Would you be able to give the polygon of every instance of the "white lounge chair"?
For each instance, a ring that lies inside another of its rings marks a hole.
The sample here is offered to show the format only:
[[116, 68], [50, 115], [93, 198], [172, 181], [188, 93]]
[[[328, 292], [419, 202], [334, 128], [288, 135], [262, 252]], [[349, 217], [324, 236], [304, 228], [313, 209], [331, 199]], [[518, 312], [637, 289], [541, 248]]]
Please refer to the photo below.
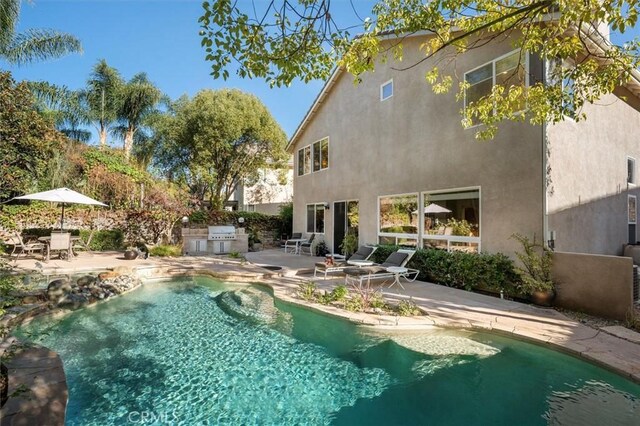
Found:
[[359, 268], [347, 268], [344, 270], [345, 274], [345, 284], [350, 284], [354, 286], [361, 287], [364, 282], [370, 283], [373, 280], [385, 280], [394, 279], [390, 287], [397, 283], [400, 287], [404, 288], [400, 282], [400, 278], [404, 278], [407, 282], [412, 282], [416, 280], [419, 274], [419, 270], [408, 268], [406, 266], [415, 253], [415, 250], [401, 249], [390, 254], [382, 264]]
[[[324, 280], [328, 279], [327, 278], [327, 273], [342, 272], [347, 268], [351, 267], [346, 260], [343, 261], [334, 261], [334, 263], [330, 265], [324, 262], [317, 262], [315, 265], [314, 274], [314, 278], [317, 277], [318, 273], [324, 273]], [[374, 246], [368, 246], [360, 246], [356, 252], [348, 260], [360, 260], [365, 261], [369, 259], [378, 248]]]
[[20, 233], [16, 232], [11, 237], [11, 238], [5, 241], [5, 244], [13, 246], [10, 256], [16, 255], [15, 260], [16, 262], [21, 254], [27, 254], [36, 252], [40, 252], [44, 261], [45, 256], [44, 252], [45, 244], [38, 242], [24, 242]]

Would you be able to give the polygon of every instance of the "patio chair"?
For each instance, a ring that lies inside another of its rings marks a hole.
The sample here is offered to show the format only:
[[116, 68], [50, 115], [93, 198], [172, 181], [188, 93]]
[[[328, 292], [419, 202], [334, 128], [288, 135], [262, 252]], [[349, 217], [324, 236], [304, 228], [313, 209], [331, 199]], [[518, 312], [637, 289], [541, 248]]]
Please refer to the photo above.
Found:
[[313, 242], [315, 238], [315, 233], [313, 233], [306, 242], [304, 242], [300, 243], [298, 248], [299, 254], [305, 254], [305, 250], [309, 256], [313, 256], [312, 250], [313, 246]]
[[[328, 273], [341, 272], [350, 266], [345, 259], [345, 261], [334, 261], [334, 263], [330, 265], [324, 262], [319, 262], [315, 263], [314, 278], [316, 277], [319, 272], [324, 274], [325, 281]], [[368, 246], [360, 246], [356, 252], [348, 260], [368, 260], [378, 248], [374, 246]]]
[[9, 256], [16, 254], [15, 261], [17, 261], [21, 253], [27, 254], [36, 252], [40, 252], [44, 259], [44, 252], [45, 244], [38, 242], [30, 242], [26, 243], [24, 242], [20, 233], [14, 233], [9, 239], [5, 241], [5, 244], [12, 246], [13, 248]]
[[[392, 286], [397, 283], [400, 287], [404, 288], [399, 280], [403, 278], [409, 282], [415, 281], [419, 273], [417, 269], [406, 268], [406, 266], [415, 253], [415, 250], [404, 249], [400, 249], [390, 254], [385, 261], [381, 264], [368, 267], [356, 268], [347, 268], [344, 270], [345, 276], [345, 284], [350, 284], [356, 286], [361, 287], [364, 282], [370, 283], [371, 280], [383, 280], [394, 279]], [[398, 269], [393, 271], [394, 267]]]
[[284, 244], [284, 251], [286, 254], [289, 249], [293, 252], [297, 252], [298, 245], [299, 241], [294, 241], [302, 239], [302, 233], [293, 233], [291, 238], [286, 240]]
[[71, 249], [71, 233], [52, 232], [51, 237], [49, 243], [47, 247], [47, 252], [46, 261], [50, 260], [51, 252], [53, 251], [57, 251], [60, 253], [60, 257], [63, 258], [66, 254], [66, 259], [69, 260], [72, 254]]
[[74, 254], [79, 251], [84, 251], [90, 254], [92, 253], [90, 249], [90, 245], [96, 230], [92, 228], [85, 242], [82, 238], [76, 239], [78, 240], [73, 241], [72, 249], [72, 253]]

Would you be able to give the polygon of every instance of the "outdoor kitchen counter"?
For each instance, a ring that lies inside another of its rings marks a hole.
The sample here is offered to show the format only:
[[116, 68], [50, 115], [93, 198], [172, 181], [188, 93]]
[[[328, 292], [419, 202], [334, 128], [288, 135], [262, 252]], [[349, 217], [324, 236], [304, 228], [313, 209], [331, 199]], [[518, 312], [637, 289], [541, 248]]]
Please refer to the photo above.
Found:
[[[183, 254], [188, 255], [210, 255], [214, 254], [214, 240], [210, 240], [210, 232], [208, 227], [200, 228], [190, 228], [186, 227], [182, 228], [183, 246]], [[225, 239], [217, 241], [227, 241], [229, 244], [228, 253], [233, 252], [244, 253], [248, 252], [248, 234], [244, 233], [244, 229], [236, 227], [233, 239]]]

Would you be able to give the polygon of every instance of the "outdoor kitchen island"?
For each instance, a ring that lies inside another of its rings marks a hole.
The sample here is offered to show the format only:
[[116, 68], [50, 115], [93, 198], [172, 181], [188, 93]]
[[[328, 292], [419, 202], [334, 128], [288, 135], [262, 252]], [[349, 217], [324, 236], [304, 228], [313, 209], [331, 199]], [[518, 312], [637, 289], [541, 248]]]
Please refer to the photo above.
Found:
[[183, 255], [204, 255], [223, 254], [235, 252], [240, 253], [244, 253], [248, 252], [248, 234], [246, 234], [244, 228], [237, 228], [233, 226], [210, 226], [203, 228], [192, 228], [186, 227], [182, 228], [183, 246]]

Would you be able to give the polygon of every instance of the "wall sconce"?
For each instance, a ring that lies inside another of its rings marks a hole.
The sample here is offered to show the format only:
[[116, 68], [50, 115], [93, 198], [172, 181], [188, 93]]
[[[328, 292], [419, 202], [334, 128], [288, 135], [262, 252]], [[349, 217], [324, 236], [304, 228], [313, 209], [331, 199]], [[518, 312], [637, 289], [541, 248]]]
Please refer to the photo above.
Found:
[[330, 208], [330, 204], [325, 202], [324, 205], [325, 210], [329, 210]]
[[189, 217], [187, 216], [183, 216], [181, 220], [183, 227], [187, 227], [188, 221], [189, 223]]

